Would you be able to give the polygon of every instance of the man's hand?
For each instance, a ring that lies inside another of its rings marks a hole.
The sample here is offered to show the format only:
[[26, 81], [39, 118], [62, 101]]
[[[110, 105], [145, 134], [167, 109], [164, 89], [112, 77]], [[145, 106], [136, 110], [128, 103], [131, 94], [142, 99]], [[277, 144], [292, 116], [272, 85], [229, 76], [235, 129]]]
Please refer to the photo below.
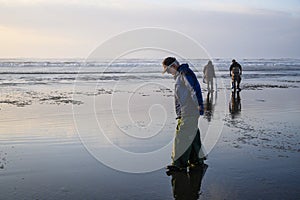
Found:
[[180, 130], [181, 123], [182, 125], [182, 121], [181, 117], [177, 119], [176, 133], [177, 132]]
[[203, 115], [204, 113], [204, 109], [203, 104], [202, 106], [198, 106], [198, 108], [200, 115]]

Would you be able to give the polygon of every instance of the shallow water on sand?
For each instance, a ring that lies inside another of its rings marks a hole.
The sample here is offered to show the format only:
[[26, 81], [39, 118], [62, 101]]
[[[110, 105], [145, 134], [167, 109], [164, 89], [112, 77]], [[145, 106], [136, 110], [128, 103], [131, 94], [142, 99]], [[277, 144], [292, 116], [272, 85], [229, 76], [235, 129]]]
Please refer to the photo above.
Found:
[[[51, 199], [173, 199], [173, 191], [178, 195], [182, 189], [180, 183], [186, 179], [180, 179], [176, 173], [172, 178], [167, 176], [164, 169], [148, 173], [134, 174], [116, 171], [105, 166], [97, 160], [85, 149], [77, 135], [74, 124], [72, 110], [70, 105], [50, 105], [34, 105], [22, 108], [6, 106], [0, 111], [4, 114], [1, 118], [1, 145], [0, 154], [1, 158], [0, 171], [1, 199], [30, 199], [34, 198]], [[300, 177], [299, 168], [299, 103], [290, 99], [291, 94], [296, 100], [299, 93], [298, 89], [266, 89], [262, 91], [244, 91], [240, 92], [241, 104], [241, 111], [233, 117], [227, 110], [222, 134], [217, 144], [210, 153], [207, 161], [208, 167], [202, 181], [201, 188], [197, 189], [201, 195], [201, 199], [295, 199], [299, 194]], [[131, 143], [126, 143], [132, 145], [130, 149], [145, 149]], [[230, 101], [230, 91], [228, 91], [228, 106]], [[89, 118], [89, 115], [82, 115], [82, 119]], [[289, 105], [281, 104], [288, 99]], [[184, 186], [182, 190], [188, 190]], [[208, 119], [202, 118], [203, 122]], [[172, 188], [172, 179], [174, 188]]]

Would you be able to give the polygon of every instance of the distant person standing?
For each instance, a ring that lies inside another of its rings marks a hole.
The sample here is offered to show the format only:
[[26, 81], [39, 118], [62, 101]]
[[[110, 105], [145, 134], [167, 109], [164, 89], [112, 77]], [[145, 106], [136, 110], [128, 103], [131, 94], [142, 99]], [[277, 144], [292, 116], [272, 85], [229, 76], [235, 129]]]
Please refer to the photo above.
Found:
[[241, 77], [242, 73], [242, 68], [240, 64], [234, 59], [233, 58], [232, 63], [229, 70], [230, 70], [230, 75], [232, 78], [232, 89], [236, 90], [237, 88], [240, 92], [241, 89], [240, 88]]
[[211, 60], [209, 60], [207, 65], [205, 65], [203, 70], [204, 78], [205, 81], [207, 85], [207, 88], [208, 92], [212, 91], [213, 93], [213, 78], [216, 78], [215, 74], [214, 65], [213, 65]]
[[198, 120], [200, 115], [203, 115], [204, 109], [202, 94], [200, 85], [194, 72], [189, 68], [188, 64], [181, 64], [173, 57], [168, 57], [163, 60], [162, 64], [164, 68], [163, 73], [167, 72], [168, 74], [172, 74], [175, 80], [175, 109], [177, 117], [176, 119], [178, 120], [173, 148], [172, 157], [172, 164], [166, 168], [169, 170], [168, 175], [175, 171], [186, 171], [187, 166], [191, 168], [201, 165], [202, 167], [204, 158], [199, 155], [201, 148], [200, 132], [198, 128]]

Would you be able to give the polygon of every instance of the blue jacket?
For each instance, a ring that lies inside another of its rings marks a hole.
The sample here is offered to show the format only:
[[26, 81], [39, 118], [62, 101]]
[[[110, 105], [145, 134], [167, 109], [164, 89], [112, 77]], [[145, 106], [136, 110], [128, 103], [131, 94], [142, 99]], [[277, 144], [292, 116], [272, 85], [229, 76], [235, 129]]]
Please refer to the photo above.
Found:
[[[175, 108], [177, 116], [177, 117], [188, 116], [196, 116], [203, 115], [204, 108], [202, 94], [200, 85], [193, 71], [189, 68], [188, 64], [183, 64], [178, 67], [177, 72], [175, 76]], [[199, 105], [202, 109], [199, 113], [198, 107]]]

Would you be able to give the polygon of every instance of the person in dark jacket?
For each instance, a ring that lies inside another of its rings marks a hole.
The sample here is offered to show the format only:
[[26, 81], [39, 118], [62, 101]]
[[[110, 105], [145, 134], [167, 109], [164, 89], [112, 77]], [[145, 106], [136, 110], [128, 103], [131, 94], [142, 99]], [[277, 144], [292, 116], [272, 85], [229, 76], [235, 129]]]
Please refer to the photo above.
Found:
[[181, 64], [173, 57], [168, 57], [163, 60], [162, 64], [164, 69], [163, 73], [168, 72], [166, 73], [172, 74], [175, 80], [175, 107], [178, 123], [177, 121], [177, 125], [175, 139], [173, 146], [172, 157], [172, 165], [166, 167], [171, 171], [176, 171], [185, 170], [189, 166], [191, 167], [203, 164], [203, 157], [199, 154], [201, 149], [200, 132], [198, 128], [198, 120], [200, 115], [203, 115], [204, 110], [202, 94], [200, 85], [193, 71], [189, 68], [188, 64]]
[[[230, 75], [232, 78], [232, 89], [238, 89], [239, 91], [241, 90], [240, 87], [241, 78], [242, 72], [242, 68], [240, 64], [234, 59], [233, 58], [232, 63], [229, 70], [230, 71]], [[237, 86], [236, 84], [237, 82]]]

